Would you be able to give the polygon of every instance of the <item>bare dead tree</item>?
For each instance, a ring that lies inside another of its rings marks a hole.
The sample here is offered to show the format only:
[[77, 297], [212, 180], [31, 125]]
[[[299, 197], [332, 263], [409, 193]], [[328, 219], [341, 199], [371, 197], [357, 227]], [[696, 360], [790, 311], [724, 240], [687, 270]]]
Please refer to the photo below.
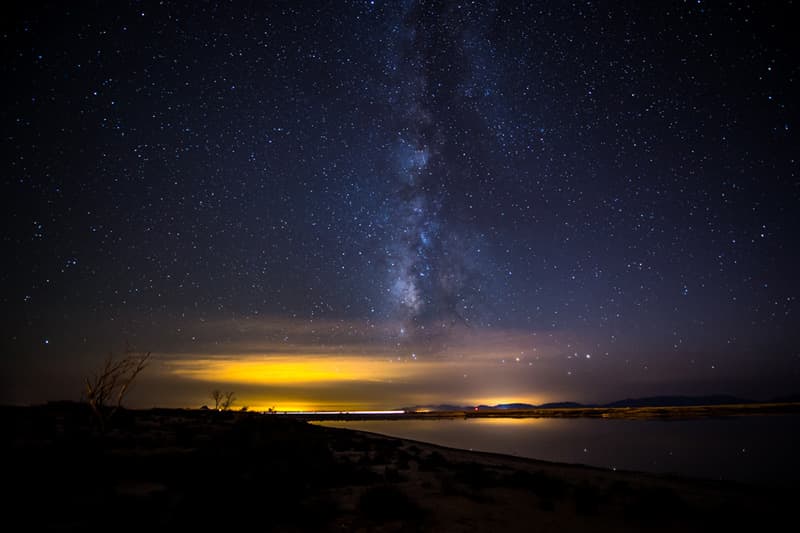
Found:
[[223, 400], [224, 394], [219, 389], [215, 389], [211, 392], [211, 396], [215, 403], [214, 408], [216, 410], [220, 410], [220, 407]]
[[221, 405], [222, 410], [227, 410], [231, 408], [236, 399], [233, 391], [231, 391], [226, 393]]
[[235, 401], [235, 395], [233, 391], [227, 392], [223, 392], [219, 389], [215, 389], [211, 392], [211, 396], [215, 403], [214, 409], [220, 411], [229, 410], [232, 406]]
[[126, 349], [126, 355], [122, 359], [114, 360], [112, 354], [107, 358], [101, 370], [92, 377], [86, 379], [86, 398], [88, 403], [101, 426], [101, 430], [105, 430], [105, 424], [119, 409], [125, 396], [134, 380], [148, 364], [151, 356], [151, 352], [135, 354]]

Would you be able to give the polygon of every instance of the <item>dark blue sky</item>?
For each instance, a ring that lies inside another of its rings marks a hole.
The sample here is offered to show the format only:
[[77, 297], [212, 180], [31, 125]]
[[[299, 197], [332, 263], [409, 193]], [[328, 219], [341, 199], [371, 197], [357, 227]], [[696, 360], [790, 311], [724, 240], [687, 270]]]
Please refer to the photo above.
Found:
[[[797, 47], [790, 40], [793, 1], [754, 7], [734, 3], [368, 2], [115, 4], [77, 6], [19, 3], [2, 21], [3, 291], [2, 360], [5, 402], [26, 402], [79, 393], [80, 375], [125, 342], [160, 355], [153, 402], [192, 404], [201, 393], [165, 394], [166, 387], [199, 391], [215, 380], [213, 372], [201, 385], [171, 370], [173, 363], [256, 358], [265, 363], [263, 380], [217, 376], [256, 397], [355, 404], [492, 398], [609, 400], [637, 394], [726, 392], [765, 397], [797, 391], [800, 380], [798, 248]], [[300, 360], [311, 354], [368, 366], [378, 361], [410, 366], [401, 376], [375, 368], [368, 376], [326, 383], [326, 392], [302, 393], [304, 366], [285, 392], [268, 378], [274, 356]], [[367, 390], [376, 383], [387, 385], [378, 398]]]

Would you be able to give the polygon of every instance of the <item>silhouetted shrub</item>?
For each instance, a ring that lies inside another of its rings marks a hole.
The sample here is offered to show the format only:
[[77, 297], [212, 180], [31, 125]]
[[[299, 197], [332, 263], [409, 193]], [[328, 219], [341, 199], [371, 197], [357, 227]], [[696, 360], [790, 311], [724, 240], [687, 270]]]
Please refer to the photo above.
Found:
[[328, 469], [329, 475], [328, 479], [330, 486], [361, 486], [373, 484], [382, 481], [381, 476], [369, 467], [361, 466], [347, 462], [334, 465]]
[[384, 470], [384, 478], [387, 483], [394, 483], [399, 482], [403, 479], [397, 469], [392, 467], [386, 466]]
[[358, 460], [358, 464], [364, 466], [373, 464], [370, 456], [370, 452], [365, 452], [360, 455]]
[[337, 503], [333, 500], [329, 494], [317, 494], [303, 503], [301, 512], [295, 517], [298, 523], [304, 527], [302, 529], [309, 531], [315, 531], [324, 530], [323, 526], [332, 520], [336, 516], [339, 511]]
[[368, 451], [371, 447], [365, 438], [353, 438], [351, 441], [351, 449], [358, 451]]
[[553, 512], [555, 509], [555, 503], [552, 498], [540, 497], [539, 502], [539, 509], [549, 512]]
[[467, 462], [454, 465], [456, 481], [463, 483], [474, 489], [479, 489], [497, 485], [497, 477], [493, 472], [474, 462]]
[[589, 515], [596, 513], [599, 503], [600, 495], [597, 489], [587, 485], [582, 485], [576, 489], [574, 496], [575, 500], [575, 509], [578, 514]]
[[525, 471], [515, 471], [513, 474], [506, 478], [505, 482], [508, 486], [523, 488], [531, 491], [541, 498], [552, 500], [559, 500], [564, 494], [566, 487], [565, 483], [559, 479], [553, 477], [542, 471], [537, 471], [532, 473]]
[[419, 460], [420, 470], [430, 471], [435, 470], [447, 465], [447, 461], [442, 454], [437, 451], [434, 451], [426, 456], [422, 456]]
[[381, 485], [367, 489], [363, 492], [359, 500], [358, 509], [365, 517], [377, 522], [384, 522], [394, 520], [416, 520], [421, 517], [422, 511], [418, 504], [412, 500], [402, 491], [395, 486], [387, 485]]
[[623, 497], [630, 495], [632, 493], [632, 489], [630, 485], [627, 481], [617, 480], [611, 484], [609, 489], [612, 494]]
[[644, 521], [669, 522], [686, 515], [688, 509], [685, 503], [675, 491], [664, 487], [656, 488], [641, 488], [634, 493], [632, 499], [625, 508], [626, 516], [637, 521]]
[[372, 459], [374, 464], [378, 465], [383, 464], [388, 464], [392, 462], [393, 455], [385, 450], [379, 449], [374, 452]]
[[398, 470], [406, 470], [410, 469], [409, 459], [410, 460], [411, 456], [406, 452], [402, 450], [398, 452], [397, 459], [397, 466]]

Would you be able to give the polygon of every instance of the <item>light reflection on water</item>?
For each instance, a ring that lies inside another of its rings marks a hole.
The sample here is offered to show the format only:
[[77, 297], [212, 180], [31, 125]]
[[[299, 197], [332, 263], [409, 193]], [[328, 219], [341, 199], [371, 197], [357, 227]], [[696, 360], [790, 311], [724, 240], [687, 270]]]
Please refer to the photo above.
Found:
[[599, 467], [675, 474], [713, 479], [726, 479], [783, 485], [796, 482], [800, 469], [797, 447], [800, 441], [800, 416], [758, 416], [709, 419], [656, 421], [650, 420], [535, 418], [489, 418], [416, 420], [325, 421], [319, 425], [362, 430], [458, 448], [493, 452], [559, 462], [586, 464]]

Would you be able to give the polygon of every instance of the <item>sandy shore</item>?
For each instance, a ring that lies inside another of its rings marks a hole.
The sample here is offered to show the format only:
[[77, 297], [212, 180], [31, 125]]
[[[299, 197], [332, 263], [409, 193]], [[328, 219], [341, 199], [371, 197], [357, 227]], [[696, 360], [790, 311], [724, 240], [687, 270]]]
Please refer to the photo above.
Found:
[[[342, 460], [357, 461], [361, 450], [369, 449], [371, 469], [399, 472], [392, 485], [425, 509], [430, 530], [467, 531], [706, 531], [725, 525], [729, 530], [738, 530], [746, 524], [755, 524], [789, 508], [778, 503], [787, 496], [737, 483], [696, 480], [634, 472], [612, 471], [587, 466], [555, 463], [488, 453], [467, 451], [350, 430], [340, 430], [355, 434], [347, 437], [354, 449], [338, 452]], [[357, 498], [350, 489], [336, 492], [343, 509], [357, 514]]]
[[252, 414], [173, 410], [129, 411], [121, 413], [105, 433], [99, 433], [82, 405], [66, 404], [54, 406], [0, 409], [10, 431], [1, 441], [8, 486], [16, 488], [7, 503], [7, 521], [18, 519], [31, 530], [85, 530], [99, 523], [113, 523], [125, 531], [243, 528], [277, 531], [644, 531], [775, 530], [783, 517], [788, 517], [799, 491], [760, 488], [734, 483], [693, 480], [556, 463], [449, 448], [351, 430], [314, 426], [298, 420]]

